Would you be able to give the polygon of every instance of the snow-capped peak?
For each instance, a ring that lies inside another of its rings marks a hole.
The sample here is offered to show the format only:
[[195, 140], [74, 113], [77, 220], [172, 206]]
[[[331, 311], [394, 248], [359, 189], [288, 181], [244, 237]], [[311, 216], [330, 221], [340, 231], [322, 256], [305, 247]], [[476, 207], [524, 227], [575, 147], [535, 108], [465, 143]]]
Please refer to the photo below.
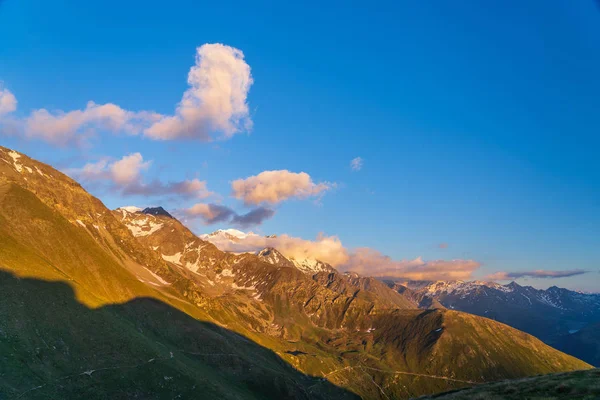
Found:
[[220, 230], [223, 232], [232, 236], [242, 239], [246, 238], [248, 236], [255, 235], [251, 232], [248, 233], [248, 234], [239, 230], [230, 228], [231, 229]]
[[329, 271], [333, 268], [327, 264], [315, 259], [311, 258], [298, 259], [290, 258], [290, 260], [294, 265], [299, 270], [306, 274], [315, 274], [322, 271]]
[[124, 207], [119, 207], [118, 210], [124, 210], [128, 212], [133, 213], [142, 211], [142, 208], [135, 206], [122, 206]]
[[231, 229], [220, 229], [211, 233], [199, 235], [201, 239], [205, 240], [213, 238], [219, 238], [233, 240], [233, 241], [245, 239], [250, 236], [258, 236], [252, 232], [245, 233], [245, 232], [235, 229], [229, 228]]
[[276, 265], [290, 266], [290, 261], [277, 250], [275, 248], [267, 247], [257, 252], [256, 255], [263, 260], [271, 264]]
[[501, 285], [494, 282], [476, 281], [466, 281], [458, 280], [456, 281], [437, 281], [423, 287], [427, 294], [435, 296], [442, 294], [456, 293], [465, 294], [478, 290], [487, 288], [494, 289], [504, 292], [511, 292], [516, 289], [510, 285]]
[[288, 258], [286, 257], [276, 249], [271, 247], [268, 247], [261, 250], [256, 253], [262, 260], [274, 265], [294, 267], [302, 272], [306, 274], [312, 275], [322, 271], [329, 271], [332, 269], [329, 265], [315, 259], [309, 258], [300, 259]]

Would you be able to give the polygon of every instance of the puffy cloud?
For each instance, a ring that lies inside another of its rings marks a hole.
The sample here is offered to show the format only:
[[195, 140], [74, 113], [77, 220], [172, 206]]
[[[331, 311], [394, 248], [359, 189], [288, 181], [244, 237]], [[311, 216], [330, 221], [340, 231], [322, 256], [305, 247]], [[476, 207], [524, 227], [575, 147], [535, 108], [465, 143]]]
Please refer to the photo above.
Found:
[[86, 163], [83, 167], [79, 168], [73, 168], [65, 170], [67, 174], [77, 179], [85, 181], [90, 181], [104, 179], [110, 179], [110, 173], [109, 169], [110, 159], [108, 158], [103, 158], [96, 162], [90, 163]]
[[515, 272], [498, 272], [488, 276], [487, 279], [492, 280], [510, 280], [529, 277], [532, 278], [559, 278], [570, 277], [587, 273], [590, 271], [579, 269], [575, 269], [571, 270], [565, 270], [561, 271], [545, 270], [523, 271]]
[[[74, 142], [78, 142], [98, 131], [122, 132], [129, 134], [141, 134], [155, 140], [164, 140], [184, 138], [208, 141], [217, 136], [221, 138], [229, 138], [237, 133], [251, 129], [252, 125], [247, 102], [247, 95], [253, 82], [249, 65], [245, 62], [243, 53], [238, 49], [220, 44], [206, 44], [196, 49], [196, 61], [189, 71], [188, 78], [189, 88], [185, 92], [173, 115], [164, 115], [150, 111], [132, 112], [112, 103], [98, 104], [91, 101], [82, 109], [69, 111], [40, 109], [34, 111], [25, 119], [5, 118], [0, 120], [3, 125], [10, 124], [11, 132], [21, 132], [25, 137], [39, 139], [58, 145], [64, 145]], [[0, 117], [16, 110], [17, 100], [11, 92], [0, 87]]]
[[221, 222], [228, 222], [241, 227], [247, 227], [261, 224], [267, 219], [271, 218], [276, 213], [272, 209], [261, 207], [256, 208], [244, 214], [238, 214], [232, 209], [226, 206], [216, 204], [202, 203], [198, 203], [184, 211], [186, 216], [194, 218], [197, 217], [201, 218], [204, 224], [208, 225]]
[[81, 168], [75, 169], [70, 169], [65, 172], [77, 179], [87, 182], [94, 182], [103, 181], [108, 182], [112, 189], [118, 190], [124, 195], [142, 195], [149, 196], [176, 195], [184, 197], [206, 198], [215, 194], [208, 190], [206, 181], [196, 179], [164, 183], [157, 180], [147, 183], [143, 181], [142, 172], [150, 167], [152, 161], [145, 161], [140, 153], [133, 153], [123, 157], [117, 161], [113, 161], [109, 158], [104, 158], [94, 163], [88, 163]]
[[343, 271], [353, 271], [363, 275], [394, 278], [412, 280], [466, 280], [471, 279], [473, 273], [482, 265], [478, 262], [473, 260], [441, 260], [425, 261], [421, 257], [411, 260], [394, 260], [389, 257], [382, 254], [376, 250], [368, 248], [359, 248], [354, 250], [350, 257], [348, 262], [338, 268]]
[[7, 89], [3, 87], [0, 81], [0, 116], [11, 113], [16, 110], [17, 106], [17, 101], [15, 96]]
[[125, 186], [139, 181], [141, 171], [150, 168], [151, 161], [144, 162], [142, 155], [138, 152], [126, 156], [110, 165], [110, 171], [112, 179], [116, 184]]
[[363, 165], [363, 160], [361, 157], [357, 157], [353, 159], [352, 158], [350, 165], [351, 169], [354, 171], [359, 171], [362, 169]]
[[247, 204], [251, 204], [270, 203], [274, 204], [292, 198], [305, 198], [319, 195], [330, 189], [332, 185], [328, 183], [314, 183], [309, 174], [304, 172], [294, 173], [287, 170], [262, 171], [260, 174], [243, 179], [239, 179], [232, 182], [232, 188], [233, 196], [238, 199], [242, 199]]
[[248, 92], [253, 82], [249, 66], [244, 60], [244, 56], [241, 50], [220, 44], [205, 44], [197, 49], [196, 64], [190, 70], [188, 76], [188, 83], [190, 87], [184, 94], [173, 116], [165, 116], [144, 131], [145, 135], [154, 139], [193, 138], [203, 140], [210, 140], [210, 133], [215, 131], [221, 132], [224, 137], [230, 137], [236, 133], [251, 129], [252, 123], [249, 114], [247, 99]]

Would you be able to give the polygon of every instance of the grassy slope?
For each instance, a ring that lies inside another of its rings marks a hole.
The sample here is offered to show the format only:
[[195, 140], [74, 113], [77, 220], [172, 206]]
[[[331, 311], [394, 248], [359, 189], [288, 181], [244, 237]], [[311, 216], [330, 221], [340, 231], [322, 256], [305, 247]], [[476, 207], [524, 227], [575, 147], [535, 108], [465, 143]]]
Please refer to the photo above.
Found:
[[14, 183], [0, 183], [0, 259], [4, 268], [18, 272], [22, 276], [29, 276], [55, 280], [69, 280], [76, 283], [78, 299], [91, 306], [107, 302], [127, 300], [141, 294], [150, 293], [149, 289], [130, 274], [112, 257], [97, 244], [90, 235], [81, 228], [74, 225], [44, 204], [32, 193]]
[[421, 397], [420, 399], [457, 400], [520, 400], [524, 399], [537, 400], [596, 400], [600, 398], [600, 370], [594, 370], [580, 371], [532, 377], [516, 380], [492, 383], [447, 393], [443, 393], [432, 396]]
[[[393, 312], [382, 312], [373, 322], [374, 331], [367, 333], [351, 335], [341, 332], [329, 342], [343, 357], [347, 364], [355, 371], [369, 374], [380, 389], [380, 398], [405, 398], [470, 386], [476, 383], [548, 373], [589, 368], [586, 363], [556, 351], [535, 338], [500, 323], [467, 314], [444, 310], [398, 310]], [[334, 380], [339, 386], [343, 383]]]
[[[331, 391], [343, 397], [346, 393], [328, 384], [309, 378], [290, 367], [273, 352], [213, 324], [200, 322], [163, 303], [136, 300], [121, 306], [105, 305], [148, 295], [169, 302], [201, 318], [199, 310], [166, 297], [142, 284], [124, 269], [84, 231], [44, 204], [30, 192], [14, 184], [0, 185], [0, 267], [18, 274], [18, 279], [3, 272], [0, 281], [2, 297], [0, 317], [0, 394], [12, 398], [29, 389], [42, 385], [46, 386], [25, 394], [22, 398], [73, 398], [83, 396], [94, 398], [173, 398], [175, 392], [192, 397], [192, 389], [221, 398], [273, 398], [302, 396], [309, 386], [318, 384], [310, 395], [315, 396]], [[195, 352], [199, 346], [206, 353], [221, 353], [233, 347], [230, 356], [215, 355], [207, 360], [182, 353], [174, 360], [170, 358], [170, 352], [186, 351]], [[75, 302], [71, 289], [60, 283], [45, 284], [22, 277], [34, 277], [52, 281], [68, 281], [78, 294]], [[121, 367], [127, 367], [98, 371], [98, 381], [79, 373], [91, 369]], [[153, 331], [147, 332], [139, 326], [153, 323]], [[151, 358], [164, 360], [145, 364]], [[92, 311], [87, 307], [96, 307], [105, 306]], [[170, 377], [179, 383], [173, 386]]]
[[234, 333], [210, 323], [197, 321], [186, 314], [154, 299], [141, 298], [125, 303], [90, 309], [76, 301], [68, 284], [21, 278], [0, 271], [0, 290], [4, 299], [0, 304], [0, 398], [54, 399], [71, 398], [108, 399], [149, 398], [217, 398], [324, 398], [327, 393], [336, 398], [353, 397], [346, 392], [296, 371], [272, 352]]

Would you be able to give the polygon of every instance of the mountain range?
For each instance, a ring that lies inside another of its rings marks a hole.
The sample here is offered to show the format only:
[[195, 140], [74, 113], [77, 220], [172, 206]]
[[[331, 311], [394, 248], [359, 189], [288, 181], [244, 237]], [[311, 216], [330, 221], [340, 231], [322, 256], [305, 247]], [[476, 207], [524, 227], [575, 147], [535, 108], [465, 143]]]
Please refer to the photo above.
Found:
[[[288, 259], [275, 249], [237, 254], [221, 251], [211, 241], [211, 235], [199, 237], [161, 207], [146, 208], [124, 207], [111, 211], [70, 178], [55, 169], [10, 149], [0, 147], [0, 283], [3, 300], [0, 304], [0, 398], [16, 399], [75, 398], [105, 399], [134, 398], [326, 398], [403, 399], [498, 380], [591, 368], [589, 364], [559, 351], [528, 334], [488, 318], [443, 307], [434, 308], [438, 299], [419, 299], [420, 291], [405, 287], [406, 291], [374, 278], [340, 272], [316, 259]], [[231, 230], [214, 233], [230, 240], [239, 239], [239, 233]]]
[[[531, 334], [551, 345], [585, 360], [595, 365], [600, 365], [598, 352], [574, 352], [573, 348], [585, 346], [574, 343], [585, 335], [588, 346], [593, 343], [600, 348], [600, 332], [592, 327], [600, 321], [600, 294], [581, 293], [553, 286], [545, 290], [536, 289], [529, 286], [522, 286], [514, 282], [504, 285], [493, 282], [474, 281], [470, 282], [459, 281], [447, 282], [401, 282], [387, 281], [388, 286], [406, 295], [422, 306], [426, 306], [435, 302], [449, 309], [462, 311], [496, 320]], [[581, 329], [584, 333], [578, 333]]]

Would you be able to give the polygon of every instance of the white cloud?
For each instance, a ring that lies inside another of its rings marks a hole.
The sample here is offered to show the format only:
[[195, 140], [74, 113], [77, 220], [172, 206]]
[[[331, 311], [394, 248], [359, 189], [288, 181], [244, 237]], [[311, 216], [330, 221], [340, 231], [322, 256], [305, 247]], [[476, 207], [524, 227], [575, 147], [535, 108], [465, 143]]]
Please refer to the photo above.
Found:
[[138, 152], [126, 156], [110, 165], [110, 169], [111, 175], [114, 182], [119, 185], [127, 185], [139, 181], [140, 177], [141, 171], [150, 168], [151, 161], [144, 162], [142, 155]]
[[149, 168], [151, 164], [151, 161], [144, 162], [142, 155], [139, 153], [133, 153], [111, 163], [109, 158], [104, 158], [94, 163], [88, 163], [79, 169], [71, 169], [66, 172], [81, 180], [88, 181], [109, 180], [118, 186], [126, 186], [138, 182], [141, 178], [141, 172]]
[[227, 138], [241, 131], [250, 130], [252, 126], [247, 101], [248, 92], [253, 82], [249, 66], [245, 61], [242, 51], [222, 44], [208, 44], [197, 48], [196, 63], [190, 70], [188, 76], [188, 83], [190, 87], [184, 94], [173, 116], [165, 116], [144, 131], [145, 135], [154, 139], [193, 138], [204, 140], [210, 140], [210, 132], [221, 132], [223, 136]]
[[229, 138], [238, 133], [250, 130], [252, 126], [247, 100], [249, 90], [253, 82], [249, 65], [245, 62], [243, 53], [238, 49], [220, 44], [206, 44], [197, 48], [196, 63], [189, 71], [188, 80], [190, 88], [186, 90], [173, 115], [163, 115], [150, 111], [135, 112], [126, 110], [115, 104], [97, 104], [91, 101], [82, 109], [69, 111], [40, 109], [34, 111], [24, 119], [6, 119], [6, 116], [16, 110], [17, 101], [13, 94], [6, 89], [0, 89], [0, 117], [5, 117], [0, 122], [11, 125], [11, 132], [20, 131], [25, 137], [43, 140], [58, 145], [76, 143], [98, 131], [120, 132], [130, 134], [141, 134], [154, 140], [166, 140], [183, 138], [209, 141], [218, 138]]
[[94, 163], [87, 163], [81, 168], [70, 169], [64, 172], [85, 182], [106, 182], [113, 190], [118, 190], [124, 195], [140, 195], [149, 196], [176, 195], [185, 197], [206, 198], [215, 194], [208, 190], [206, 181], [201, 181], [197, 179], [187, 180], [165, 183], [155, 180], [148, 183], [143, 180], [142, 172], [150, 167], [152, 161], [145, 161], [140, 153], [133, 153], [114, 161], [105, 157]]
[[116, 132], [124, 131], [134, 133], [139, 132], [144, 121], [151, 118], [153, 114], [147, 113], [135, 113], [127, 111], [116, 105], [109, 103], [101, 105], [89, 101], [85, 109], [66, 112], [59, 111], [53, 112], [44, 109], [34, 110], [24, 122], [24, 132], [26, 137], [41, 139], [51, 143], [63, 145], [78, 139], [77, 135], [84, 135], [93, 133], [97, 130]]
[[251, 204], [270, 203], [274, 204], [292, 198], [305, 198], [319, 195], [330, 189], [332, 185], [328, 183], [314, 183], [309, 175], [305, 172], [295, 173], [286, 170], [263, 171], [260, 174], [243, 179], [239, 179], [232, 182], [232, 186], [233, 196], [238, 199], [242, 199], [246, 204]]
[[2, 83], [0, 81], [0, 117], [5, 114], [8, 114], [16, 110], [17, 106], [17, 101], [15, 96], [7, 89], [2, 87]]
[[359, 171], [362, 169], [363, 165], [363, 159], [360, 157], [355, 157], [357, 158], [352, 159], [350, 163], [351, 169], [354, 171]]

